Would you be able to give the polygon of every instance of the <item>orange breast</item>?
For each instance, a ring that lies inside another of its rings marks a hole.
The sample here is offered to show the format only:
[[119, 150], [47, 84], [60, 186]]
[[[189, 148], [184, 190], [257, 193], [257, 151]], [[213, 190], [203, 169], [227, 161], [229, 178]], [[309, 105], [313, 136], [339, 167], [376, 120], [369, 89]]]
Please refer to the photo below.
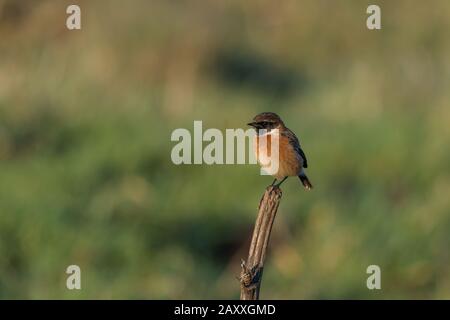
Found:
[[[272, 135], [268, 134], [267, 136], [261, 136], [263, 137], [256, 136], [254, 140], [254, 149], [256, 154], [256, 158], [261, 166], [273, 176], [278, 179], [282, 179], [286, 176], [296, 176], [300, 174], [302, 167], [302, 159], [293, 148], [286, 137], [282, 135], [279, 135], [279, 159], [278, 170], [274, 171], [269, 168], [273, 169], [277, 167], [273, 165], [272, 161], [275, 161], [275, 156], [273, 160], [271, 157]], [[262, 142], [260, 142], [260, 139], [266, 139], [266, 145]]]

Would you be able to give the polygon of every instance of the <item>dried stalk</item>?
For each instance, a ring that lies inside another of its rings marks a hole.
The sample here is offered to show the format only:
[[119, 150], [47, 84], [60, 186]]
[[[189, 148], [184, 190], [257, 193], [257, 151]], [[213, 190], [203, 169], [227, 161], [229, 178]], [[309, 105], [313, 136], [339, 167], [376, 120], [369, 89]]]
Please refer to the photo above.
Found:
[[255, 224], [248, 256], [247, 261], [242, 260], [241, 267], [241, 273], [239, 279], [241, 286], [241, 291], [240, 300], [258, 300], [264, 264], [271, 231], [281, 198], [282, 194], [281, 190], [278, 187], [270, 186], [267, 187], [259, 205], [257, 218]]

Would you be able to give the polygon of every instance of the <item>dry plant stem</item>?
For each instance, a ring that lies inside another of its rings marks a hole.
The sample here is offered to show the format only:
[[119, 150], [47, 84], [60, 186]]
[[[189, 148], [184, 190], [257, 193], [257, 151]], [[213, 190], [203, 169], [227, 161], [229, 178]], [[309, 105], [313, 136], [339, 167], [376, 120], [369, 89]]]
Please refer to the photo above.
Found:
[[239, 278], [241, 285], [241, 291], [240, 300], [258, 300], [264, 264], [271, 231], [281, 198], [282, 194], [281, 190], [276, 185], [267, 187], [259, 205], [258, 214], [253, 233], [247, 261], [242, 260], [241, 267], [241, 273]]

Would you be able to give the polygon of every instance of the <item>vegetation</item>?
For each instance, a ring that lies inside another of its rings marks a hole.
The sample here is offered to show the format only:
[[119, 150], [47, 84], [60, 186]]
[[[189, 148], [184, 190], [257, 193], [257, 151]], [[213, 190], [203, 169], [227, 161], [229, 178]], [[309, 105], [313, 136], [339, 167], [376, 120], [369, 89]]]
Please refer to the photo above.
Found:
[[[67, 2], [0, 0], [0, 207], [0, 298], [37, 298], [86, 299], [113, 298], [174, 299], [239, 298], [240, 259], [246, 257], [258, 201], [271, 179], [260, 175], [256, 165], [174, 165], [170, 159], [172, 131], [176, 128], [191, 128], [194, 120], [203, 120], [204, 127], [241, 128], [259, 111], [276, 111], [299, 137], [309, 160], [308, 174], [316, 189], [307, 193], [296, 178], [283, 183], [283, 198], [273, 230], [262, 287], [261, 299], [377, 298], [450, 298], [450, 59], [450, 1], [378, 1], [382, 10], [382, 30], [370, 32], [365, 26], [367, 1], [222, 1], [218, 2], [178, 1], [79, 1], [82, 12], [82, 30], [69, 32], [65, 26]], [[82, 269], [82, 290], [67, 291], [65, 269], [73, 263]], [[373, 263], [382, 269], [382, 290], [368, 290], [366, 268]]]

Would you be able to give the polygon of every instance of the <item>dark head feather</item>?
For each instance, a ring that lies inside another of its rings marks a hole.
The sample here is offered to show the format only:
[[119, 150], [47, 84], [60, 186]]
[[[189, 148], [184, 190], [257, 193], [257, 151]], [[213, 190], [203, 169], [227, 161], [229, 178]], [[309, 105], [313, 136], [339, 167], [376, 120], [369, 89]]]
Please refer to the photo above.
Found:
[[252, 122], [248, 124], [256, 129], [263, 129], [270, 130], [277, 127], [282, 126], [284, 126], [284, 124], [280, 117], [276, 114], [272, 112], [264, 112], [257, 115], [253, 118], [253, 122]]

